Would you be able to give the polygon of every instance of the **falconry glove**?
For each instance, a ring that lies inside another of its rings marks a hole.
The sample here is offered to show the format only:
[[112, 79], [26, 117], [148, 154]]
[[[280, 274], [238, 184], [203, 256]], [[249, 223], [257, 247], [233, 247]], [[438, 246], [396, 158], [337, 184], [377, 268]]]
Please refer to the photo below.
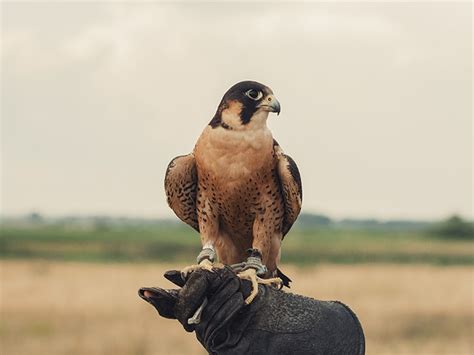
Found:
[[[352, 354], [357, 355], [365, 353], [365, 342], [362, 328], [355, 314], [345, 305], [336, 301], [320, 301], [299, 295], [287, 293], [267, 285], [259, 285], [259, 292], [255, 299], [249, 306], [243, 302], [251, 291], [250, 282], [243, 281], [228, 267], [212, 271], [198, 270], [190, 274], [186, 281], [182, 280], [180, 271], [169, 271], [165, 274], [166, 278], [182, 288], [169, 290], [158, 288], [141, 288], [138, 295], [155, 307], [161, 316], [179, 321], [188, 332], [195, 331], [197, 338], [210, 354], [337, 354]], [[193, 317], [206, 298], [207, 302], [199, 316], [199, 324], [189, 324], [189, 319]]]

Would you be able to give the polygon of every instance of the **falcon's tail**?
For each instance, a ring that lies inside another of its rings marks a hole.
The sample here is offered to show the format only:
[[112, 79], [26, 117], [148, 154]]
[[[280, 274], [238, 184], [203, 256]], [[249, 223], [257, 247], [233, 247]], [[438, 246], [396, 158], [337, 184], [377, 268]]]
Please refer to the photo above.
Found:
[[292, 282], [292, 280], [287, 276], [279, 269], [277, 267], [277, 275], [282, 281], [284, 286], [290, 288], [290, 282]]

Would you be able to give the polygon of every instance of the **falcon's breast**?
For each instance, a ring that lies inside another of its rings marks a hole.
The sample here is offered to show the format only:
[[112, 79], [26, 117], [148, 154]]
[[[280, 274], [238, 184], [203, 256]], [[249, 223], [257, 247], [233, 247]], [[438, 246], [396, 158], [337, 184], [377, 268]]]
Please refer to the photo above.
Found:
[[273, 138], [269, 129], [262, 129], [255, 132], [245, 132], [233, 131], [222, 128], [213, 129], [208, 125], [197, 142], [194, 150], [198, 171], [205, 174], [209, 174], [217, 179], [220, 187], [227, 185], [232, 185], [246, 182], [246, 179], [262, 170], [268, 169], [270, 166], [276, 164], [273, 160]]
[[251, 237], [254, 217], [262, 207], [262, 200], [278, 199], [280, 195], [278, 184], [275, 174], [276, 162], [273, 150], [273, 139], [271, 133], [268, 129], [253, 133], [229, 131], [223, 128], [214, 129], [207, 126], [197, 143], [194, 152], [198, 177], [198, 204], [201, 197], [205, 195], [215, 213], [219, 214], [221, 226], [233, 235], [243, 235]]
[[168, 168], [165, 180], [165, 188], [170, 206], [181, 220], [199, 231], [197, 210], [204, 200], [211, 205], [214, 213], [219, 215], [221, 226], [231, 232], [246, 235], [251, 235], [253, 222], [257, 215], [268, 209], [273, 215], [276, 229], [281, 229], [282, 237], [287, 234], [300, 212], [302, 201], [302, 191], [300, 175], [295, 162], [281, 150], [268, 129], [250, 135], [242, 132], [229, 131], [221, 127], [215, 129], [208, 125], [201, 135], [192, 154], [173, 159]]

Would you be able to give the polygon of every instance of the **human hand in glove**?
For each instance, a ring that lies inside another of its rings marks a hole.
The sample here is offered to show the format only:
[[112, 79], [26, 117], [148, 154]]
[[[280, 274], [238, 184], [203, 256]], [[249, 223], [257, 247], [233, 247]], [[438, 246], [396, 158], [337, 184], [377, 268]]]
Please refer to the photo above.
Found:
[[250, 305], [246, 305], [244, 301], [251, 291], [251, 283], [238, 278], [231, 268], [215, 269], [211, 272], [204, 270], [193, 271], [184, 282], [180, 272], [175, 270], [166, 272], [164, 276], [182, 289], [140, 288], [139, 296], [153, 305], [162, 317], [178, 320], [188, 332], [195, 332], [198, 340], [210, 354], [332, 354], [336, 355], [349, 354], [359, 355], [365, 353], [365, 342], [362, 328], [355, 314], [345, 305], [336, 301], [321, 301], [285, 292], [266, 285], [259, 285], [258, 295]]

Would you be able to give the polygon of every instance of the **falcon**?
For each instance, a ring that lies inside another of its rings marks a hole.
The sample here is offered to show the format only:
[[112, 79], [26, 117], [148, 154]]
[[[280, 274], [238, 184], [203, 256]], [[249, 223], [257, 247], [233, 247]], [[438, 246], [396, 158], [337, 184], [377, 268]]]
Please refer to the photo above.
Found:
[[180, 219], [199, 232], [203, 248], [197, 258], [198, 264], [183, 269], [185, 274], [200, 267], [211, 271], [217, 264], [216, 255], [221, 263], [234, 266], [239, 272], [239, 277], [252, 281], [253, 291], [245, 302], [250, 303], [257, 293], [259, 283], [283, 284], [288, 287], [291, 280], [277, 268], [280, 258], [282, 241], [299, 215], [302, 202], [302, 185], [299, 171], [293, 159], [284, 153], [266, 124], [270, 112], [280, 114], [280, 104], [269, 87], [254, 81], [243, 81], [234, 85], [225, 93], [214, 116], [199, 137], [192, 153], [174, 158], [167, 168], [165, 179], [165, 189], [169, 206]]

